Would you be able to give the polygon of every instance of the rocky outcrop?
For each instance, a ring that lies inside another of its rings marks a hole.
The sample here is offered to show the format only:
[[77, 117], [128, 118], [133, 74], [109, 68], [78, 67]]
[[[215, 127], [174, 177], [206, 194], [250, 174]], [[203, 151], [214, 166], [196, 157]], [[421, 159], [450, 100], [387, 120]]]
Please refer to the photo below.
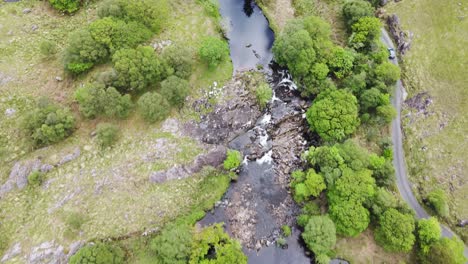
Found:
[[221, 165], [226, 158], [226, 153], [227, 149], [223, 146], [216, 146], [207, 153], [198, 155], [195, 159], [193, 163], [188, 165], [176, 165], [168, 170], [164, 171], [159, 171], [151, 173], [149, 178], [151, 182], [156, 183], [162, 183], [169, 180], [179, 179], [183, 179], [189, 177], [194, 174], [200, 172], [205, 166], [209, 166], [217, 168]]
[[405, 55], [411, 47], [412, 37], [413, 39], [413, 33], [409, 31], [404, 31], [402, 30], [400, 25], [400, 21], [397, 15], [395, 14], [391, 14], [393, 15], [388, 16], [386, 20], [390, 31], [390, 33], [394, 40], [395, 40], [398, 52], [402, 55]]

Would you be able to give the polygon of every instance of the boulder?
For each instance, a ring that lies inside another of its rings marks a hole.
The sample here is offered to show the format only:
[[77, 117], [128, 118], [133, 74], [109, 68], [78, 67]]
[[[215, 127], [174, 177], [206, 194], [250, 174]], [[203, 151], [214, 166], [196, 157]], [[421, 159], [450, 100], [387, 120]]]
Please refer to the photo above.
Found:
[[411, 47], [412, 37], [413, 39], [413, 33], [408, 31], [404, 31], [401, 29], [399, 17], [395, 14], [391, 14], [393, 15], [388, 16], [386, 20], [390, 31], [390, 35], [392, 36], [396, 43], [398, 52], [402, 55], [405, 55]]

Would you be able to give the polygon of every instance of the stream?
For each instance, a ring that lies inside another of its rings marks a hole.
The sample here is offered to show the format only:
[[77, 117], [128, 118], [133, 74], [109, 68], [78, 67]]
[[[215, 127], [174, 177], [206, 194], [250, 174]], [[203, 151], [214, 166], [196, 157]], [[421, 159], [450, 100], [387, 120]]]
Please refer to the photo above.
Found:
[[[301, 163], [299, 156], [306, 147], [304, 112], [307, 106], [306, 102], [299, 97], [296, 87], [288, 71], [277, 66], [272, 60], [273, 56], [271, 50], [274, 40], [274, 34], [260, 8], [251, 0], [219, 0], [221, 13], [229, 42], [231, 56], [235, 72], [262, 68], [273, 90], [273, 98], [253, 128], [231, 140], [228, 147], [241, 151], [245, 157], [239, 173], [238, 180], [232, 184], [222, 200], [217, 203], [212, 213], [208, 213], [199, 223], [204, 226], [219, 222], [224, 222], [227, 233], [241, 241], [250, 263], [289, 263], [294, 264], [311, 263], [311, 253], [307, 251], [300, 237], [300, 231], [295, 224], [295, 218], [300, 209], [294, 202], [288, 191], [288, 176], [291, 171], [300, 167]], [[286, 239], [286, 245], [278, 246], [277, 241], [281, 236], [281, 225], [288, 225], [292, 227], [292, 235]]]

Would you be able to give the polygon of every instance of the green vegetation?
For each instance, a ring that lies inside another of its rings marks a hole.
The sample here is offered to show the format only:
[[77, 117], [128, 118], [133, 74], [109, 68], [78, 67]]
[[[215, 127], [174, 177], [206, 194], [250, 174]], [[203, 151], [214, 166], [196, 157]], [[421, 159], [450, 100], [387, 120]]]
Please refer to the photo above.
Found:
[[47, 101], [41, 100], [36, 108], [29, 113], [25, 118], [23, 122], [23, 126], [27, 134], [33, 141], [37, 147], [49, 145], [60, 141], [69, 136], [75, 129], [75, 119], [72, 113], [66, 108], [60, 108], [59, 106], [52, 104]]
[[189, 82], [176, 76], [171, 76], [164, 80], [161, 84], [161, 88], [160, 92], [163, 97], [172, 105], [178, 107], [182, 107], [185, 101], [186, 96], [189, 94]]
[[56, 9], [62, 12], [69, 13], [69, 14], [77, 11], [80, 7], [81, 0], [48, 0], [51, 5]]
[[99, 123], [97, 127], [96, 132], [96, 136], [98, 143], [99, 144], [101, 148], [106, 148], [112, 146], [118, 140], [119, 132], [119, 128], [116, 126], [112, 124], [108, 123]]
[[40, 171], [34, 171], [30, 173], [27, 178], [28, 178], [28, 184], [34, 187], [39, 186], [42, 184], [44, 176]]
[[199, 51], [199, 55], [202, 60], [211, 67], [214, 67], [218, 65], [223, 61], [229, 56], [229, 48], [226, 42], [214, 37], [208, 37], [203, 40], [200, 47]]
[[56, 53], [57, 52], [57, 48], [56, 43], [46, 40], [45, 40], [41, 42], [39, 47], [41, 54], [45, 56], [46, 57], [50, 57]]
[[349, 28], [350, 28], [363, 17], [373, 17], [374, 15], [374, 9], [368, 1], [362, 0], [351, 0], [344, 3], [343, 8], [343, 16], [348, 27]]
[[163, 96], [156, 92], [147, 92], [140, 97], [138, 101], [138, 109], [140, 113], [144, 120], [150, 123], [154, 123], [155, 122], [160, 121], [166, 118], [170, 111], [170, 106], [166, 99]]
[[124, 263], [124, 252], [120, 248], [106, 244], [100, 243], [89, 245], [82, 248], [74, 255], [70, 259], [70, 264], [115, 264], [119, 264]]
[[151, 241], [151, 250], [155, 252], [157, 263], [172, 264], [184, 264], [188, 262], [190, 256], [193, 237], [193, 228], [188, 225], [182, 224], [169, 223], [162, 231], [158, 236]]
[[441, 235], [441, 228], [439, 223], [436, 218], [432, 217], [428, 219], [420, 219], [417, 223], [417, 237], [419, 246], [422, 254], [426, 256], [429, 252], [432, 245], [440, 239]]
[[287, 237], [291, 236], [292, 232], [291, 227], [287, 225], [283, 225], [281, 228], [283, 236], [286, 237]]
[[412, 248], [415, 241], [415, 237], [413, 233], [415, 229], [414, 217], [411, 215], [401, 213], [395, 209], [391, 208], [384, 212], [379, 222], [379, 226], [377, 229], [375, 234], [377, 242], [386, 249], [390, 251], [401, 252], [409, 252]]
[[247, 258], [242, 251], [242, 248], [239, 242], [230, 238], [228, 234], [225, 233], [221, 224], [216, 224], [209, 227], [205, 228], [200, 232], [195, 234], [193, 241], [191, 254], [189, 263], [192, 264], [204, 263], [221, 264], [247, 264]]
[[242, 155], [239, 151], [235, 150], [229, 150], [228, 149], [226, 158], [223, 164], [224, 169], [230, 171], [235, 170], [241, 165], [242, 161]]
[[440, 189], [437, 189], [430, 192], [427, 197], [430, 205], [435, 211], [438, 216], [444, 217], [448, 216], [449, 212], [446, 195], [444, 191]]
[[302, 238], [303, 238], [308, 248], [313, 251], [316, 256], [326, 255], [328, 258], [331, 254], [331, 251], [335, 245], [336, 241], [336, 231], [334, 222], [327, 216], [312, 216], [309, 220], [302, 234]]
[[449, 238], [442, 238], [433, 244], [426, 258], [423, 259], [424, 263], [442, 264], [461, 264], [466, 263], [467, 259], [464, 255], [464, 244], [461, 240], [456, 237]]
[[162, 55], [162, 59], [173, 69], [174, 75], [183, 79], [188, 79], [193, 71], [193, 64], [194, 64], [191, 51], [188, 47], [180, 44], [174, 44], [164, 49]]
[[268, 102], [272, 99], [273, 93], [273, 92], [270, 86], [266, 83], [262, 83], [256, 88], [255, 92], [256, 98], [259, 105], [261, 109], [264, 109], [267, 105]]
[[316, 173], [314, 169], [309, 169], [305, 172], [301, 171], [294, 171], [291, 176], [292, 176], [292, 180], [290, 185], [294, 192], [294, 200], [299, 203], [306, 201], [311, 197], [318, 197], [322, 191], [326, 189], [326, 186], [322, 175]]

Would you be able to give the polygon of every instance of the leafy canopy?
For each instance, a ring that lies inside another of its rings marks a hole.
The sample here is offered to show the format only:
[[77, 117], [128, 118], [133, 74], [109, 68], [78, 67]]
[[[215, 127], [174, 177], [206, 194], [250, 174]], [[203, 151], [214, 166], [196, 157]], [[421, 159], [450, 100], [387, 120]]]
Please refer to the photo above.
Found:
[[413, 233], [415, 229], [414, 219], [412, 215], [406, 214], [401, 213], [395, 209], [391, 208], [386, 210], [379, 220], [379, 226], [376, 231], [375, 236], [377, 242], [388, 251], [399, 252], [409, 252], [412, 248], [415, 241], [415, 237]]
[[199, 50], [199, 55], [201, 59], [211, 67], [215, 67], [219, 64], [229, 56], [229, 50], [228, 46], [226, 42], [214, 37], [206, 37], [202, 42], [201, 46]]
[[308, 248], [313, 251], [317, 255], [328, 254], [334, 246], [336, 242], [336, 230], [334, 222], [327, 216], [312, 216], [305, 227], [304, 231], [301, 235], [305, 242]]

